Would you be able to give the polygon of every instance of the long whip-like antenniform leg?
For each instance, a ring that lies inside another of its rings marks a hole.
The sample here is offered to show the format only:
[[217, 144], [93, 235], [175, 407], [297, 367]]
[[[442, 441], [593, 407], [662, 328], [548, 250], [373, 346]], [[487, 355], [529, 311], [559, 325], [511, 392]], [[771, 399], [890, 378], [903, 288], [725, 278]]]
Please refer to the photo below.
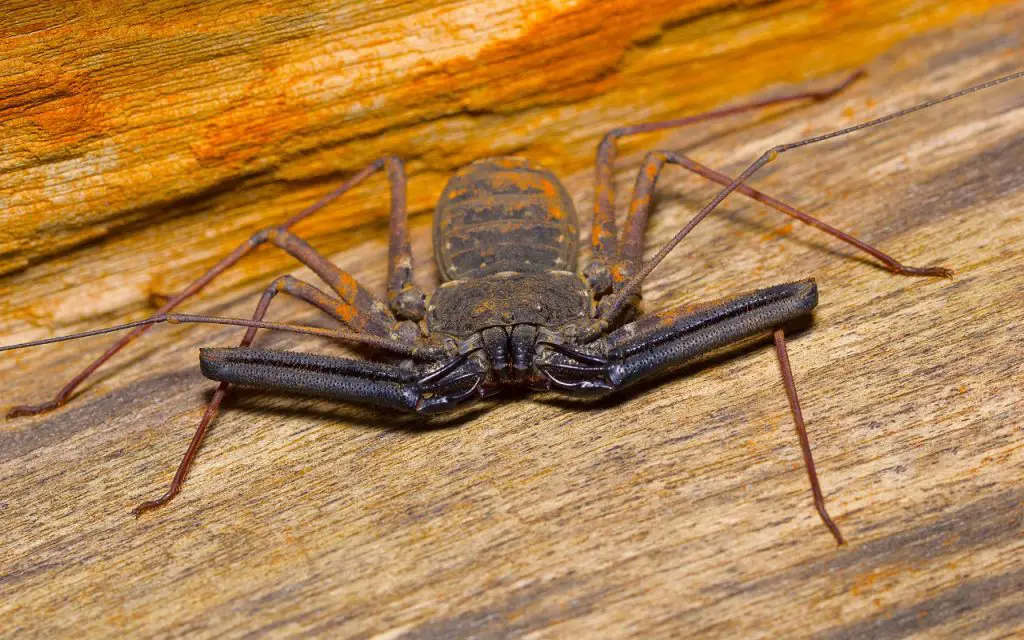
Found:
[[827, 512], [815, 467], [790, 364], [783, 330], [780, 328], [775, 330], [773, 335], [779, 363], [780, 369], [800, 443], [803, 458], [808, 475], [813, 495], [816, 509], [823, 522], [829, 529], [839, 545], [845, 544], [839, 529]]
[[317, 336], [354, 344], [360, 344], [379, 349], [387, 353], [420, 359], [436, 359], [437, 354], [446, 352], [442, 345], [426, 345], [388, 339], [369, 334], [304, 325], [262, 321], [229, 317], [172, 313], [157, 315], [141, 320], [78, 333], [26, 342], [0, 346], [0, 352], [21, 349], [74, 340], [132, 329], [142, 326], [161, 324], [209, 324], [248, 327]]
[[637, 294], [643, 281], [678, 244], [682, 239], [729, 195], [761, 168], [776, 159], [782, 153], [800, 147], [821, 142], [885, 123], [917, 111], [1010, 81], [1024, 77], [1024, 70], [977, 85], [856, 125], [828, 133], [773, 147], [766, 151], [697, 213], [669, 242], [664, 245], [650, 261], [645, 264], [614, 293], [603, 300], [599, 315], [603, 325], [610, 325], [613, 320], [621, 315], [629, 304], [632, 297]]
[[617, 140], [626, 136], [683, 127], [775, 105], [804, 100], [823, 100], [835, 95], [864, 74], [858, 70], [838, 85], [824, 90], [800, 92], [671, 120], [645, 123], [617, 128], [608, 132], [599, 144], [595, 164], [595, 174], [594, 215], [591, 241], [593, 260], [584, 272], [593, 291], [601, 293], [608, 291], [612, 284], [610, 270], [618, 257], [615, 209], [614, 165], [617, 152]]
[[[170, 299], [156, 311], [155, 316], [166, 314], [203, 289], [211, 282], [259, 246], [271, 241], [276, 236], [319, 211], [376, 172], [385, 167], [388, 158], [380, 158], [353, 176], [314, 204], [287, 220], [280, 226], [258, 232], [222, 259], [213, 267], [178, 294]], [[124, 347], [149, 330], [152, 325], [142, 325], [122, 337], [95, 360], [75, 376], [48, 402], [37, 405], [25, 405], [13, 407], [7, 414], [7, 418], [36, 414], [55, 409], [65, 403], [78, 386]], [[359, 295], [360, 288], [352, 280], [339, 277], [338, 287], [348, 287], [353, 296], [348, 302], [375, 320], [371, 324], [379, 325], [390, 319], [393, 323], [393, 318], [385, 306], [381, 312], [372, 301], [364, 303], [365, 295]]]

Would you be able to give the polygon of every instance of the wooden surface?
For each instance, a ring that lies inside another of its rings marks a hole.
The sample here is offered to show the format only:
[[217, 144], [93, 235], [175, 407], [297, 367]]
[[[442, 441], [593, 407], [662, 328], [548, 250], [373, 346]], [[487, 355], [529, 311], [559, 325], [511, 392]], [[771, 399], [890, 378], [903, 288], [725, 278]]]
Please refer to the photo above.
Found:
[[[917, 265], [948, 265], [958, 272], [952, 281], [897, 278], [854, 256], [845, 247], [734, 196], [655, 272], [645, 298], [650, 309], [810, 276], [817, 278], [822, 299], [813, 326], [792, 338], [790, 352], [828, 504], [850, 543], [838, 549], [815, 515], [774, 356], [764, 345], [592, 406], [541, 397], [508, 397], [454, 421], [428, 422], [310, 400], [237, 393], [213, 429], [183, 492], [169, 507], [135, 521], [130, 507], [164, 491], [212, 387], [197, 371], [197, 346], [234, 344], [239, 332], [215, 328], [163, 327], [107, 368], [66, 407], [50, 415], [7, 422], [0, 433], [0, 634], [25, 636], [314, 635], [397, 638], [498, 637], [1006, 637], [1021, 631], [1024, 614], [1024, 449], [1021, 444], [1024, 409], [1024, 91], [1020, 80], [846, 140], [791, 153], [765, 171], [755, 185]], [[174, 190], [178, 178], [158, 168], [150, 186], [131, 184], [150, 226], [133, 222], [114, 238], [53, 257], [1, 279], [0, 335], [5, 343], [139, 316], [149, 295], [173, 291], [260, 220], [250, 181], [218, 183], [236, 170], [217, 154], [210, 193]], [[868, 66], [869, 76], [833, 101], [645, 141], [680, 150], [734, 173], [769, 146], [858, 121], [1019, 68], [1024, 11], [1017, 5], [902, 44]], [[107, 342], [101, 338], [0, 357], [4, 403], [44, 400]], [[300, 230], [373, 289], [382, 290], [386, 248], [384, 230], [373, 223], [345, 239], [322, 230], [359, 213], [358, 197]], [[349, 145], [277, 165], [257, 190], [278, 211], [307, 203], [326, 188], [328, 158], [348, 157]], [[653, 250], [715, 191], [672, 170], [662, 180], [648, 247]], [[245, 276], [188, 306], [193, 310], [247, 317], [269, 272], [281, 264], [268, 249], [252, 260]], [[119, 165], [87, 175], [103, 193], [79, 210], [110, 217], [122, 212]], [[423, 284], [433, 287], [427, 218], [419, 217], [412, 233]], [[589, 170], [562, 174], [586, 220], [592, 201]], [[239, 230], [223, 238], [185, 239], [175, 233], [213, 220], [213, 230], [234, 226], [236, 209]], [[297, 337], [267, 335], [262, 344], [339, 352], [339, 347]], [[275, 319], [322, 321], [301, 307], [284, 301], [270, 313]], [[543, 162], [563, 141], [551, 128], [529, 146]], [[636, 111], [608, 108], [609, 125], [657, 111], [638, 95]], [[619, 171], [623, 200], [641, 156], [632, 153]], [[190, 214], [180, 219], [145, 208], [179, 201]], [[849, 62], [829, 47], [818, 71]], [[82, 240], [46, 224], [37, 233]], [[33, 218], [8, 206], [5, 221]], [[377, 180], [360, 197], [385, 192]], [[473, 135], [454, 127], [452, 142]], [[593, 119], [585, 146], [596, 144]]]
[[[473, 158], [523, 151], [564, 176], [589, 164], [596, 138], [612, 122], [702, 110], [774, 83], [796, 82], [866, 62], [900, 40], [1008, 0], [865, 0], [736, 2], [732, 0], [368, 0], [149, 2], [7, 0], [0, 30], [0, 125], [4, 130], [0, 167], [0, 275], [111, 235], [110, 253], [135, 253], [147, 267], [144, 274], [75, 258], [77, 291], [94, 299], [92, 310], [111, 313], [184, 286], [178, 274], [189, 274], [260, 226], [315, 198], [329, 182], [362, 168], [382, 153], [399, 152], [409, 161], [412, 210], [429, 211], [449, 174]], [[379, 189], [367, 184], [328, 220], [310, 223], [307, 229], [336, 251], [359, 242], [350, 231], [383, 216]], [[55, 315], [64, 323], [80, 317], [55, 296], [36, 296], [29, 314]], [[27, 307], [23, 298], [0, 290], [0, 313]], [[69, 288], [67, 274], [46, 281], [57, 289]], [[245, 267], [232, 276], [232, 282], [258, 275]], [[195, 238], [177, 245], [166, 238]]]

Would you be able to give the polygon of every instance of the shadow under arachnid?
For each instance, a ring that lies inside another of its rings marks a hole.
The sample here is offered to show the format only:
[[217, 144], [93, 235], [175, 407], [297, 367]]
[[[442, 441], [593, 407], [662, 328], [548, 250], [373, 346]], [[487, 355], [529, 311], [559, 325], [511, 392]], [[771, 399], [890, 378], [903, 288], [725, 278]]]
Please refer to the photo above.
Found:
[[[326, 400], [315, 397], [275, 391], [260, 390], [236, 386], [227, 397], [223, 405], [226, 412], [236, 408], [264, 415], [316, 420], [333, 420], [342, 421], [356, 426], [387, 431], [419, 432], [457, 428], [484, 414], [495, 401], [486, 400], [451, 413], [428, 415], [402, 412], [397, 410]], [[302, 404], [284, 403], [284, 399], [303, 398]], [[213, 389], [206, 394], [207, 403], [212, 397]]]

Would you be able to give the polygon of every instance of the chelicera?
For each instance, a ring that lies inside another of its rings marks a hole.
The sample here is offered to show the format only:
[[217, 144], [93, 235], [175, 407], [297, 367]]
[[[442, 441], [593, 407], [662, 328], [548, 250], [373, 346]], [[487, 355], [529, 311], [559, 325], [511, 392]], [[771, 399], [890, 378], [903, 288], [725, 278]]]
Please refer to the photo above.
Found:
[[[158, 499], [140, 504], [135, 514], [167, 503], [179, 492], [207, 430], [231, 384], [319, 396], [388, 409], [428, 414], [451, 410], [514, 386], [575, 396], [603, 396], [681, 366], [709, 352], [762, 335], [772, 334], [818, 512], [840, 545], [844, 539], [824, 507], [786, 351], [783, 328], [817, 306], [817, 287], [811, 279], [774, 286], [698, 305], [689, 305], [643, 315], [639, 308], [641, 282], [690, 230], [734, 190], [825, 232], [873, 256], [894, 274], [949, 277], [947, 269], [910, 267], [831, 226], [741, 183], [784, 151], [856, 131], [956, 97], [1024, 75], [1018, 73], [849, 128], [770, 149], [735, 180], [674, 151], [649, 152], [639, 172], [622, 233], [618, 234], [614, 207], [613, 174], [617, 139], [633, 134], [682, 127], [772, 105], [829, 98], [855, 80], [859, 73], [826, 91], [800, 92], [675, 120], [615, 128], [603, 137], [597, 152], [594, 220], [591, 235], [592, 262], [577, 273], [579, 227], [572, 199], [553, 173], [519, 156], [490, 158], [470, 164], [451, 177], [435, 209], [433, 233], [435, 255], [443, 283], [429, 296], [416, 286], [407, 228], [405, 171], [401, 159], [390, 155], [377, 160], [310, 207], [280, 225], [258, 232], [179, 294], [167, 301], [151, 319], [118, 327], [0, 348], [6, 350], [128, 328], [132, 329], [67, 384], [49, 403], [12, 408], [9, 417], [45, 412], [65, 404], [78, 385], [115, 354], [159, 321], [218, 322], [249, 327], [237, 348], [204, 348], [199, 359], [203, 375], [219, 383], [168, 491]], [[372, 175], [384, 170], [390, 182], [390, 235], [386, 300], [376, 297], [290, 229]], [[275, 279], [262, 294], [251, 320], [172, 314], [175, 308], [262, 244], [280, 248], [311, 269], [331, 292], [288, 275]], [[642, 262], [644, 235], [656, 182], [665, 164], [677, 165], [726, 187], [649, 261]], [[259, 328], [317, 334], [371, 346], [381, 355], [372, 361], [251, 347]], [[263, 321], [272, 300], [282, 292], [310, 304], [344, 324], [349, 331], [335, 331]]]

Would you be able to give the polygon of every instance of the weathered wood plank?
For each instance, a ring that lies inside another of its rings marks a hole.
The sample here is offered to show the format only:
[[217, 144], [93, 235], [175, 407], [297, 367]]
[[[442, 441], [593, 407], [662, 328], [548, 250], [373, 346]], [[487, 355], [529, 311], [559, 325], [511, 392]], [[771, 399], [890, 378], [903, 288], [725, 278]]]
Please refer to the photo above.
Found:
[[[182, 495], [169, 507], [134, 521], [128, 509], [162, 491], [185, 447], [210, 386], [196, 371], [196, 347], [233, 344], [237, 330], [161, 327], [57, 413], [4, 424], [0, 433], [0, 622], [6, 635], [314, 635], [391, 638], [660, 636], [815, 637], [1004, 637], [1021, 630], [1024, 373], [1024, 265], [1024, 92], [1014, 84], [937, 108], [881, 130], [787, 155], [756, 180], [757, 187], [804, 208], [916, 265], [948, 264], [958, 272], [952, 281], [895, 278], [827, 239], [734, 197], [654, 273], [645, 297], [648, 309], [809, 276], [818, 279], [822, 299], [813, 326], [793, 338], [790, 351], [827, 499], [850, 544], [838, 550], [814, 513], [774, 358], [765, 345], [693, 370], [632, 395], [590, 406], [544, 398], [508, 398], [453, 422], [428, 423], [314, 401], [237, 394], [216, 424]], [[869, 76], [833, 101], [648, 141], [688, 151], [711, 165], [734, 173], [769, 145], [844, 125], [1015, 70], [1021, 58], [1024, 11], [1019, 5], [904, 44], [868, 66]], [[30, 267], [0, 282], [15, 300], [0, 308], [4, 340], [36, 337], [51, 323], [75, 329], [141, 312], [139, 278], [128, 273], [146, 260], [171, 291], [197, 273], [186, 250], [200, 245], [207, 261], [222, 240], [191, 241], [158, 235], [187, 228], [165, 220]], [[5, 403], [42, 400], [104, 344], [98, 339], [0, 357]], [[663, 178], [649, 243], [652, 252], [715, 190], [671, 171]], [[368, 228], [342, 251], [314, 224], [308, 231], [366, 284], [381, 290], [386, 250], [382, 228]], [[229, 315], [249, 315], [261, 287], [255, 285], [223, 287], [190, 307]], [[425, 285], [435, 279], [425, 218], [412, 234]], [[589, 171], [565, 179], [582, 213], [592, 204]], [[263, 344], [338, 351], [313, 340], [266, 335]], [[307, 182], [292, 199], [278, 186], [274, 209], [310, 200], [315, 189]], [[220, 205], [197, 204], [197, 220], [247, 196], [210, 194]], [[622, 162], [620, 192], [624, 197], [641, 157], [633, 153]], [[304, 308], [283, 301], [274, 318], [313, 319]], [[280, 264], [272, 259], [249, 272], [249, 279]], [[147, 197], [169, 197], [163, 181]], [[60, 295], [36, 288], [62, 281]], [[555, 148], [561, 141], [548, 130], [543, 143]]]
[[[589, 164], [595, 140], [610, 122], [699, 111], [775, 83], [797, 82], [864, 63], [902, 39], [1007, 0], [834, 1], [616, 0], [559, 2], [543, 0], [373, 2], [320, 0], [305, 3], [222, 0], [215, 2], [39, 2], [4, 12], [0, 104], [5, 139], [0, 168], [0, 273], [9, 273], [45, 257], [61, 256], [85, 243], [113, 235], [109, 253], [125, 258], [93, 262], [76, 253], [57, 265], [75, 264], [74, 281], [65, 272], [32, 278], [56, 293], [24, 299], [22, 287], [0, 291], [0, 311], [68, 323], [89, 314], [122, 313], [185, 285], [178, 274], [191, 273], [252, 232], [315, 199], [333, 181], [366, 165], [383, 152], [400, 152], [409, 160], [412, 211], [429, 211], [449, 172], [475, 158], [523, 151], [565, 176]], [[329, 216], [309, 223], [305, 229], [335, 251], [352, 246], [364, 237], [350, 232], [382, 218], [381, 190], [369, 183]], [[232, 275], [234, 283], [262, 273], [247, 265]], [[62, 302], [71, 288], [79, 298], [73, 306]], [[115, 298], [104, 293], [115, 286], [123, 293]], [[266, 258], [284, 269], [285, 259]]]

